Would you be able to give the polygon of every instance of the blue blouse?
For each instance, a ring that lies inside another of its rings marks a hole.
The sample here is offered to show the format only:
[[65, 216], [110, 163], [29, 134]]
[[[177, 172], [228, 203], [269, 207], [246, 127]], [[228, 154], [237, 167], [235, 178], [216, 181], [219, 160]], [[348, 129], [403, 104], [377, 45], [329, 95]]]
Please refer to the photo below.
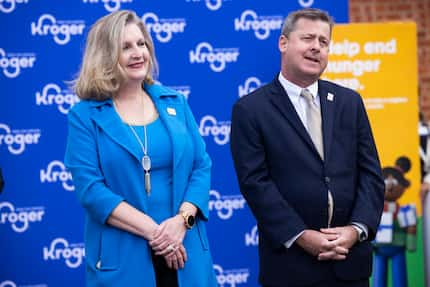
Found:
[[[172, 176], [173, 154], [171, 141], [166, 128], [158, 116], [156, 120], [146, 125], [147, 139], [147, 153], [151, 160], [150, 178], [151, 184], [151, 192], [149, 197], [148, 195], [148, 209], [147, 214], [155, 221], [159, 224], [166, 219], [172, 216], [171, 212], [172, 208]], [[133, 126], [142, 143], [144, 144], [144, 126]], [[142, 192], [145, 192], [144, 187], [142, 187]]]

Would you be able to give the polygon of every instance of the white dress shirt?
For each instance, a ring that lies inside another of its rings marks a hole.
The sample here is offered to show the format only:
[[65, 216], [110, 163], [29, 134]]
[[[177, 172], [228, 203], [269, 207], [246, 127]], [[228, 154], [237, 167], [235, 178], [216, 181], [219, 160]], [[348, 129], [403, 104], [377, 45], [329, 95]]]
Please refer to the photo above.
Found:
[[313, 100], [317, 107], [320, 107], [320, 101], [318, 93], [318, 83], [317, 81], [307, 87], [303, 88], [289, 81], [280, 73], [279, 74], [278, 78], [282, 86], [286, 92], [302, 122], [306, 129], [307, 129], [306, 105], [306, 99], [301, 96], [300, 95], [303, 89], [307, 89], [313, 96]]

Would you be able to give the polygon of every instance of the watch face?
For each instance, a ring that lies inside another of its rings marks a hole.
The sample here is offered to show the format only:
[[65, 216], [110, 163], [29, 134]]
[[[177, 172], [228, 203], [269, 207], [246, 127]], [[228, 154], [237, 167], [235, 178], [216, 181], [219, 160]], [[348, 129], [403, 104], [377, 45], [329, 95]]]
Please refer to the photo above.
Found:
[[187, 221], [188, 225], [191, 227], [195, 224], [195, 220], [194, 216], [188, 216]]

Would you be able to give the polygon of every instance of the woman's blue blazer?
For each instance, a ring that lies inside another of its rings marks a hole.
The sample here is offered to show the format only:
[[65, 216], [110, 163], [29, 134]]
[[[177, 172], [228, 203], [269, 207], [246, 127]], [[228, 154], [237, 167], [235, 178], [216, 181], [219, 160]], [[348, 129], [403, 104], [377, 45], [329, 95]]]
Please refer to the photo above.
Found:
[[[121, 120], [114, 108], [112, 99], [102, 101], [84, 100], [75, 105], [68, 114], [69, 129], [65, 159], [65, 164], [72, 174], [76, 194], [86, 213], [85, 231], [86, 275], [87, 286], [155, 286], [155, 277], [151, 259], [151, 250], [147, 241], [143, 238], [110, 226], [105, 223], [113, 210], [120, 202], [125, 201], [145, 213], [148, 209], [148, 201], [144, 186], [144, 174], [141, 166], [142, 150], [131, 131]], [[172, 198], [171, 215], [176, 215], [182, 202], [187, 201], [193, 203], [199, 210], [195, 227], [187, 232], [183, 243], [189, 257], [184, 267], [177, 272], [180, 287], [197, 287], [216, 286], [215, 278], [204, 221], [208, 218], [208, 208], [210, 181], [211, 160], [206, 152], [204, 142], [199, 133], [198, 128], [187, 102], [182, 95], [163, 86], [154, 84], [143, 87], [152, 99], [162, 121], [167, 128], [173, 147], [173, 155]]]

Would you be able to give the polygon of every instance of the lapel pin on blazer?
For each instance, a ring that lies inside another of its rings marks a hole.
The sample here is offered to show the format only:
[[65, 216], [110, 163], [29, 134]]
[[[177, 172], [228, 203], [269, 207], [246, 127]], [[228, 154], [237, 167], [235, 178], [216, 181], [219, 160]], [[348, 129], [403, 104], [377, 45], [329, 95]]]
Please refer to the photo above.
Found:
[[334, 99], [334, 95], [332, 93], [328, 93], [327, 98], [328, 101], [333, 101]]
[[176, 110], [174, 108], [168, 107], [167, 110], [167, 112], [169, 115], [176, 116]]

